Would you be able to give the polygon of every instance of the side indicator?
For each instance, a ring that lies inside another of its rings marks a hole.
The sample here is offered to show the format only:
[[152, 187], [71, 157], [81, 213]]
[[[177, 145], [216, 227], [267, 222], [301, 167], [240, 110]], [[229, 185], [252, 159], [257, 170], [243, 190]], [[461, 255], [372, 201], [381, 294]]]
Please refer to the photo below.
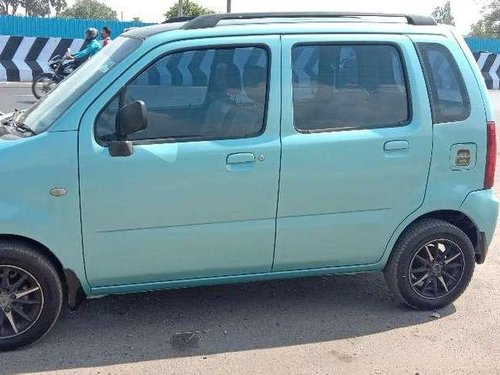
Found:
[[54, 188], [50, 190], [50, 194], [55, 197], [61, 197], [67, 194], [67, 190], [63, 188]]

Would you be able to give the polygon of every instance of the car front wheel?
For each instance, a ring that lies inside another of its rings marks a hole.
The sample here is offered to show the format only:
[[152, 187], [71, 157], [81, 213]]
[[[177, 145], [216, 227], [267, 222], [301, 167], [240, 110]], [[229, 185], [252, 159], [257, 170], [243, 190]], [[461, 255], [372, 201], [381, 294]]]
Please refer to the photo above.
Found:
[[8, 241], [0, 243], [0, 351], [13, 350], [34, 343], [44, 336], [54, 325], [60, 313], [63, 299], [63, 292], [61, 282], [57, 272], [53, 265], [33, 248], [22, 243]]

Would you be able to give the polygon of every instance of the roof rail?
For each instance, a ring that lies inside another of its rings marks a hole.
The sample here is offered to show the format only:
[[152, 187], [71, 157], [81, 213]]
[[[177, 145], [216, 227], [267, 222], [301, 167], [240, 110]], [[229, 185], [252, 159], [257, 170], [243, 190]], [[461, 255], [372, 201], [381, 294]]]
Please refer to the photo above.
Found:
[[349, 12], [271, 12], [269, 13], [231, 13], [207, 15], [197, 17], [183, 25], [182, 29], [194, 29], [211, 28], [217, 26], [219, 22], [226, 20], [245, 20], [269, 18], [353, 18], [372, 17], [395, 18], [405, 18], [410, 25], [423, 26], [432, 26], [436, 25], [436, 21], [431, 16], [424, 16], [403, 14], [381, 13]]
[[161, 23], [166, 24], [180, 22], [185, 22], [190, 21], [198, 17], [196, 16], [181, 16], [183, 17], [178, 17], [170, 18]]

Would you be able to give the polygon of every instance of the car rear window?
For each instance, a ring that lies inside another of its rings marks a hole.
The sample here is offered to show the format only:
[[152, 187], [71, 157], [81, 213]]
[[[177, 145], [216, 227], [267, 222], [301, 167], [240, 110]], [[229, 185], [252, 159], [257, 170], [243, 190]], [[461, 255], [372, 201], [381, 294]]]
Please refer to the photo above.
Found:
[[394, 45], [384, 44], [346, 44], [299, 45], [294, 48], [292, 56], [294, 125], [297, 130], [302, 133], [394, 127], [407, 125], [410, 119], [410, 109], [404, 64], [399, 51]]
[[434, 124], [465, 121], [470, 115], [471, 108], [468, 93], [461, 73], [457, 63], [449, 50], [444, 45], [433, 43], [419, 43], [418, 48], [421, 59], [428, 88]]

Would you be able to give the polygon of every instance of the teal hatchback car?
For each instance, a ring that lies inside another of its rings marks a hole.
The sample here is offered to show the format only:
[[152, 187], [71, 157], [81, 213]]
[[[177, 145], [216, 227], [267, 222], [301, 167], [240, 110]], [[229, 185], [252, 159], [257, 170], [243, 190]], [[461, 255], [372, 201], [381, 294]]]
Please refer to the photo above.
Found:
[[55, 324], [64, 303], [74, 310], [85, 297], [212, 284], [347, 273], [383, 271], [390, 287], [403, 302], [416, 309], [435, 309], [450, 304], [462, 294], [471, 280], [476, 263], [484, 263], [495, 229], [499, 204], [493, 192], [496, 154], [495, 122], [483, 78], [463, 39], [451, 28], [436, 25], [432, 18], [404, 15], [343, 13], [215, 14], [127, 31], [28, 110], [3, 116], [0, 134], [0, 350], [10, 350], [36, 342]]

